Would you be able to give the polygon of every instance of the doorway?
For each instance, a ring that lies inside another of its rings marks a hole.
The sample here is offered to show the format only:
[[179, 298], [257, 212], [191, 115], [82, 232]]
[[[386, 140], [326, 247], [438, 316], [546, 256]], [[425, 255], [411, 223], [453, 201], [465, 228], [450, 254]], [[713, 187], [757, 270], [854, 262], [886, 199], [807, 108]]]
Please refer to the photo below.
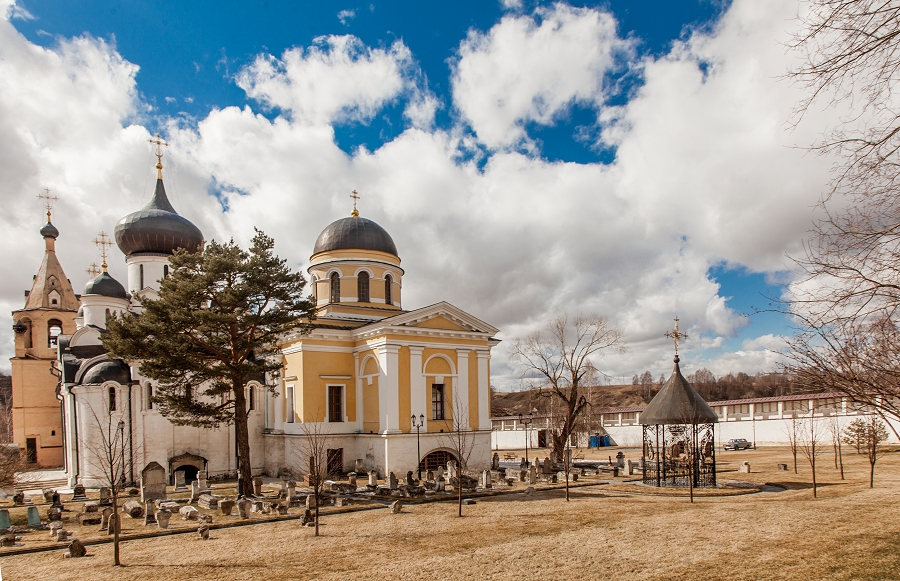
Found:
[[26, 463], [33, 464], [37, 462], [37, 451], [36, 438], [26, 438]]

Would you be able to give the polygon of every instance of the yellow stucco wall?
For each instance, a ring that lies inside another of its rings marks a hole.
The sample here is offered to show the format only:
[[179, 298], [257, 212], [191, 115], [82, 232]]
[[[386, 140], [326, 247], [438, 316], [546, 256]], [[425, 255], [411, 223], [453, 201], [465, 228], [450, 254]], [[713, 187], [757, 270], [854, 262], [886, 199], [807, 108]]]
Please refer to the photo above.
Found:
[[410, 349], [405, 346], [400, 348], [398, 355], [399, 415], [399, 429], [403, 432], [409, 432], [411, 429], [411, 402], [410, 379]]
[[480, 387], [478, 383], [478, 361], [477, 352], [473, 350], [469, 352], [468, 375], [468, 381], [469, 421], [471, 429], [477, 429], [481, 411], [478, 405], [478, 391]]
[[438, 317], [417, 323], [411, 326], [426, 328], [449, 330], [467, 330], [459, 325], [443, 317]]

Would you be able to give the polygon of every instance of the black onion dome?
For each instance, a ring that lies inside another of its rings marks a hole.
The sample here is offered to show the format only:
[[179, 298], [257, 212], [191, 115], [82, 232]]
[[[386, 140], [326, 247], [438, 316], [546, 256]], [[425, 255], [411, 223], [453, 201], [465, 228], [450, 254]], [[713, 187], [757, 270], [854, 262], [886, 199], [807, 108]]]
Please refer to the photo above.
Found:
[[153, 197], [144, 208], [121, 219], [115, 229], [115, 238], [118, 246], [124, 254], [149, 253], [173, 254], [176, 249], [183, 248], [190, 252], [196, 252], [202, 246], [203, 236], [200, 230], [188, 220], [177, 213], [167, 198], [162, 179], [158, 179]]
[[123, 385], [129, 385], [131, 382], [131, 375], [129, 366], [120, 360], [104, 360], [93, 365], [83, 374], [80, 383], [91, 385], [101, 384], [105, 382], [110, 381]]
[[59, 232], [57, 228], [48, 220], [47, 224], [46, 224], [41, 228], [40, 233], [43, 237], [50, 237], [55, 239], [59, 237]]
[[687, 424], [718, 423], [718, 416], [694, 389], [681, 373], [679, 365], [679, 356], [674, 359], [675, 364], [673, 373], [656, 395], [645, 408], [640, 417], [640, 424], [645, 425], [670, 424]]
[[353, 216], [337, 220], [325, 228], [317, 239], [314, 248], [313, 254], [335, 250], [348, 249], [358, 249], [384, 252], [399, 257], [394, 241], [386, 230], [373, 221], [365, 218]]
[[108, 274], [108, 272], [104, 272], [99, 275], [87, 283], [84, 288], [83, 295], [98, 295], [120, 299], [128, 299], [124, 286]]

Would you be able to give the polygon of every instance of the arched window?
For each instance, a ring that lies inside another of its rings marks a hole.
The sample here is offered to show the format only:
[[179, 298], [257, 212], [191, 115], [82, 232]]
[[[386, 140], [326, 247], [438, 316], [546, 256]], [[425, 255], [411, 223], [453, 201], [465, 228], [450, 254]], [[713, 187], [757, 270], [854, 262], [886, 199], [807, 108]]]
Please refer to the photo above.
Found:
[[143, 290], [144, 286], [144, 265], [142, 264], [140, 265], [139, 266], [139, 289], [137, 290]]
[[248, 404], [248, 411], [255, 411], [255, 388], [251, 385], [248, 389], [248, 396], [247, 400]]
[[335, 303], [340, 302], [340, 278], [337, 272], [331, 274], [330, 279], [330, 296], [331, 294], [330, 302]]
[[386, 274], [384, 279], [385, 287], [385, 303], [391, 306], [392, 302], [392, 286], [393, 282], [390, 274]]
[[108, 397], [109, 411], [111, 412], [116, 410], [116, 390], [113, 386], [108, 389]]
[[24, 346], [26, 349], [30, 349], [33, 347], [32, 340], [32, 324], [30, 318], [21, 318], [18, 324], [25, 328], [23, 332], [24, 338]]
[[62, 331], [62, 322], [56, 319], [52, 319], [48, 321], [48, 348], [57, 348], [58, 338]]
[[358, 302], [369, 302], [369, 274], [364, 271], [357, 274], [358, 288]]

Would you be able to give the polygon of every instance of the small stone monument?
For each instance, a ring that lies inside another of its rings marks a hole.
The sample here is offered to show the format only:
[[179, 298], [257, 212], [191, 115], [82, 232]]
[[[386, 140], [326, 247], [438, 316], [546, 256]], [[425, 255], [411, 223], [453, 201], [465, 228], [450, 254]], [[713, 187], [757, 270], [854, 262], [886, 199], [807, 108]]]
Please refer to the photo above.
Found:
[[208, 473], [205, 469], [198, 472], [197, 479], [201, 491], [209, 490], [208, 481]]
[[24, 493], [20, 492], [13, 495], [13, 501], [15, 506], [21, 506], [25, 503], [25, 498]]
[[543, 474], [554, 474], [555, 472], [553, 467], [553, 463], [549, 457], [545, 457], [542, 463]]
[[82, 543], [78, 539], [73, 539], [68, 547], [68, 553], [65, 557], [72, 558], [80, 558], [86, 556], [86, 549]]
[[395, 500], [390, 504], [390, 508], [391, 514], [400, 514], [402, 511], [402, 502], [399, 500]]
[[749, 462], [750, 461], [743, 461], [739, 468], [739, 473], [750, 473], [751, 471], [751, 466]]
[[99, 501], [101, 505], [112, 505], [112, 500], [111, 491], [109, 487], [100, 487]]
[[348, 481], [349, 485], [355, 488], [357, 487], [357, 474], [355, 473], [350, 473], [348, 476]]
[[207, 540], [209, 537], [209, 526], [205, 524], [199, 527], [198, 526], [198, 531], [199, 537], [203, 540]]
[[499, 470], [499, 461], [500, 463], [499, 455], [496, 451], [492, 456], [492, 460], [491, 469], [494, 470]]
[[288, 480], [286, 484], [287, 484], [287, 488], [286, 497], [289, 502], [292, 499], [296, 496], [296, 482], [292, 480]]
[[415, 486], [415, 484], [412, 471], [408, 471], [406, 475], [406, 485], [409, 486]]
[[530, 466], [528, 472], [528, 476], [527, 480], [528, 484], [533, 486], [537, 481], [537, 468], [536, 463]]
[[443, 476], [439, 476], [436, 480], [436, 485], [435, 492], [445, 492], [446, 482]]
[[144, 525], [147, 526], [157, 524], [154, 512], [154, 506], [152, 502], [146, 502], [145, 508]]
[[138, 500], [131, 499], [122, 504], [122, 508], [125, 513], [130, 517], [134, 519], [140, 518], [144, 516], [144, 507]]
[[262, 496], [262, 491], [263, 479], [260, 477], [255, 477], [252, 482], [253, 482], [254, 495], [258, 496]]
[[112, 508], [106, 507], [101, 512], [101, 519], [100, 526], [101, 530], [107, 529], [109, 524], [109, 520], [112, 514]]
[[85, 493], [85, 489], [84, 485], [80, 484], [76, 484], [73, 488], [73, 494], [72, 501], [87, 501], [88, 499]]
[[185, 482], [185, 475], [184, 471], [180, 470], [174, 473], [174, 491], [183, 491], [187, 490]]
[[198, 479], [191, 482], [191, 496], [190, 503], [196, 503], [200, 496], [200, 488]]
[[243, 499], [237, 501], [238, 511], [239, 509], [239, 515], [241, 519], [250, 519], [250, 512], [252, 504], [249, 500]]
[[54, 491], [51, 497], [51, 506], [58, 509], [62, 510], [64, 508], [61, 502], [60, 496], [58, 492]]
[[110, 516], [108, 525], [107, 534], [111, 535], [115, 534], [117, 530], [121, 533], [121, 515], [119, 514], [115, 513]]
[[366, 473], [365, 472], [364, 463], [363, 459], [356, 459], [355, 462], [354, 471], [358, 474]]
[[191, 506], [184, 506], [179, 510], [179, 514], [181, 515], [183, 520], [199, 520], [199, 511], [195, 507]]
[[10, 528], [11, 524], [9, 515], [9, 511], [6, 509], [0, 509], [0, 531], [4, 532]]
[[141, 472], [141, 499], [143, 503], [156, 500], [163, 500], [167, 498], [166, 487], [165, 469], [158, 463], [154, 461], [149, 463]]
[[484, 470], [481, 475], [481, 480], [480, 484], [481, 488], [486, 489], [491, 489], [492, 487], [491, 472], [488, 470]]
[[40, 527], [41, 521], [38, 511], [37, 507], [33, 506], [29, 506], [27, 509], [27, 523], [30, 528]]
[[616, 456], [616, 465], [620, 468], [624, 468], [625, 466], [625, 456], [623, 452], [619, 451]]
[[377, 486], [377, 472], [373, 470], [368, 473], [368, 485], [371, 486]]
[[235, 505], [235, 500], [223, 500], [218, 503], [220, 511], [223, 516], [230, 516]]
[[172, 515], [172, 513], [168, 510], [163, 509], [156, 512], [155, 516], [157, 525], [160, 529], [167, 529]]
[[389, 489], [394, 490], [398, 489], [399, 484], [395, 474], [392, 471], [389, 476]]

